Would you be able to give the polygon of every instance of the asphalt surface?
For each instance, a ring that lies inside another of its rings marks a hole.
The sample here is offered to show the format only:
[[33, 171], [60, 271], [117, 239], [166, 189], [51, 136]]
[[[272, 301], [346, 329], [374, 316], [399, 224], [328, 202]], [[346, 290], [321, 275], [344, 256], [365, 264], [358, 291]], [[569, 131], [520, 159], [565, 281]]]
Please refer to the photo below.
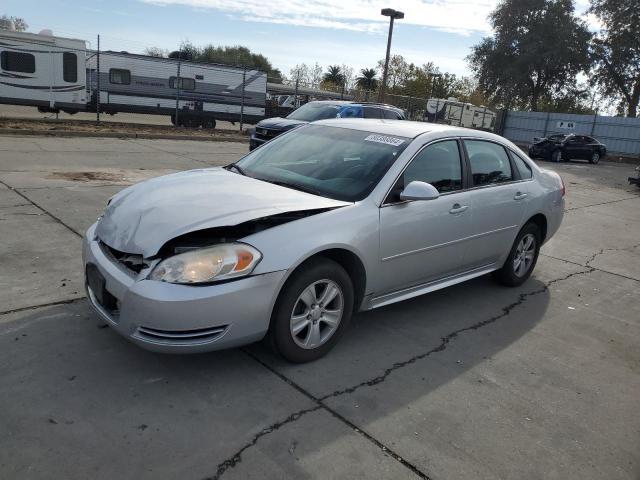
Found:
[[135, 479], [271, 478], [588, 479], [636, 479], [640, 478], [640, 189], [626, 185], [632, 165], [545, 164], [561, 173], [567, 185], [567, 210], [562, 229], [544, 248], [533, 277], [519, 289], [504, 289], [485, 277], [408, 301], [357, 315], [339, 345], [325, 358], [307, 365], [287, 365], [262, 345], [202, 355], [174, 356], [145, 352], [98, 323], [84, 299], [80, 253], [81, 237], [113, 193], [133, 182], [170, 172], [229, 163], [248, 150], [245, 144], [139, 140], [2, 137], [0, 141], [0, 464], [0, 478]]

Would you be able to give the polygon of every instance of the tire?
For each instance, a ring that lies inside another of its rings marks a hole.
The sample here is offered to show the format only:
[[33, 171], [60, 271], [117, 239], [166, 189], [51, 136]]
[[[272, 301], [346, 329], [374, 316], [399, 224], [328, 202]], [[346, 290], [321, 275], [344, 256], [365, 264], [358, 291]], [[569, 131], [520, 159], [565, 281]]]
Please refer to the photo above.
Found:
[[[313, 361], [327, 354], [336, 344], [349, 324], [352, 315], [354, 298], [353, 287], [350, 277], [338, 263], [328, 259], [320, 259], [312, 261], [295, 272], [286, 283], [279, 295], [272, 315], [269, 336], [270, 344], [274, 350], [289, 362], [302, 363]], [[321, 301], [324, 293], [333, 292], [337, 287], [337, 292], [326, 306]], [[340, 314], [334, 313], [341, 309]]]
[[589, 163], [594, 164], [598, 164], [600, 160], [601, 157], [599, 152], [593, 152], [590, 158], [589, 159]]
[[[501, 284], [514, 287], [522, 285], [530, 276], [534, 269], [537, 262], [541, 244], [541, 234], [540, 229], [537, 224], [530, 222], [525, 225], [518, 234], [514, 242], [510, 252], [502, 268], [494, 272], [494, 278]], [[533, 240], [535, 242], [531, 248], [531, 257], [523, 256], [520, 251], [521, 247], [526, 247], [529, 240]], [[520, 262], [516, 262], [516, 258], [520, 258]]]
[[562, 154], [561, 150], [558, 149], [553, 152], [551, 156], [551, 161], [558, 163], [563, 161]]

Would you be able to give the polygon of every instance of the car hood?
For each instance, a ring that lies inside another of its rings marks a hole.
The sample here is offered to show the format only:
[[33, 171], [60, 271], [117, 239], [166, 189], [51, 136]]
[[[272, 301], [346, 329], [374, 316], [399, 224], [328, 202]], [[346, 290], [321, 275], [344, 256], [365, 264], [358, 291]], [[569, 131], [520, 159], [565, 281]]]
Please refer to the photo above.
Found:
[[256, 126], [258, 128], [265, 128], [281, 130], [288, 130], [295, 127], [301, 125], [306, 124], [309, 122], [278, 117], [274, 117], [276, 118], [271, 118], [260, 121]]
[[124, 189], [112, 198], [98, 224], [96, 231], [98, 238], [113, 249], [132, 254], [143, 254], [146, 258], [155, 255], [166, 242], [178, 236], [199, 230], [216, 227], [233, 226], [251, 220], [289, 212], [342, 207], [350, 203], [302, 192], [231, 172], [220, 168], [187, 171], [155, 178]]

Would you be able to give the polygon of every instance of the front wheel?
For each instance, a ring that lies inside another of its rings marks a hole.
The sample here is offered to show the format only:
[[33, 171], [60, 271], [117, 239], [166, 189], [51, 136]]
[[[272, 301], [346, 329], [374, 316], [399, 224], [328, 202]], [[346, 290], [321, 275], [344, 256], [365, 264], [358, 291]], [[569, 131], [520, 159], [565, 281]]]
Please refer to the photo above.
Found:
[[591, 157], [588, 161], [592, 164], [598, 164], [600, 159], [600, 153], [598, 152], [593, 152]]
[[527, 223], [521, 230], [515, 240], [509, 255], [501, 269], [494, 272], [494, 277], [502, 284], [508, 286], [520, 286], [529, 278], [536, 264], [538, 257], [541, 244], [541, 236], [540, 229], [536, 223]]
[[322, 259], [313, 261], [294, 273], [281, 292], [272, 316], [272, 322], [269, 334], [272, 346], [283, 357], [290, 362], [301, 363], [312, 361], [323, 356], [334, 347], [350, 321], [353, 308], [353, 287], [350, 278], [344, 269], [337, 263], [328, 259]]

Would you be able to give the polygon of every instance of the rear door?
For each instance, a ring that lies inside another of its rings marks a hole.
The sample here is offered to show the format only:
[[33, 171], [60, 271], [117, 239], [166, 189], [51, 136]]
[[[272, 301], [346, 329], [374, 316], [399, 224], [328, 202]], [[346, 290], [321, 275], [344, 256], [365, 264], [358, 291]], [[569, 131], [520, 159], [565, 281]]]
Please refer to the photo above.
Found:
[[468, 244], [466, 263], [467, 268], [477, 268], [494, 264], [510, 249], [522, 222], [529, 193], [529, 183], [521, 181], [519, 172], [513, 165], [505, 148], [501, 144], [479, 139], [465, 139], [464, 144], [471, 174], [470, 201], [473, 212], [473, 222], [472, 231]]
[[[385, 293], [434, 280], [457, 273], [463, 269], [465, 246], [463, 240], [470, 235], [472, 224], [471, 219], [470, 194], [463, 190], [462, 161], [460, 144], [456, 138], [429, 144], [416, 155], [399, 178], [380, 209], [380, 241], [381, 259], [384, 276], [380, 281], [380, 293]], [[431, 183], [441, 193], [440, 197], [434, 200], [412, 201], [401, 201], [398, 194], [413, 180]]]

